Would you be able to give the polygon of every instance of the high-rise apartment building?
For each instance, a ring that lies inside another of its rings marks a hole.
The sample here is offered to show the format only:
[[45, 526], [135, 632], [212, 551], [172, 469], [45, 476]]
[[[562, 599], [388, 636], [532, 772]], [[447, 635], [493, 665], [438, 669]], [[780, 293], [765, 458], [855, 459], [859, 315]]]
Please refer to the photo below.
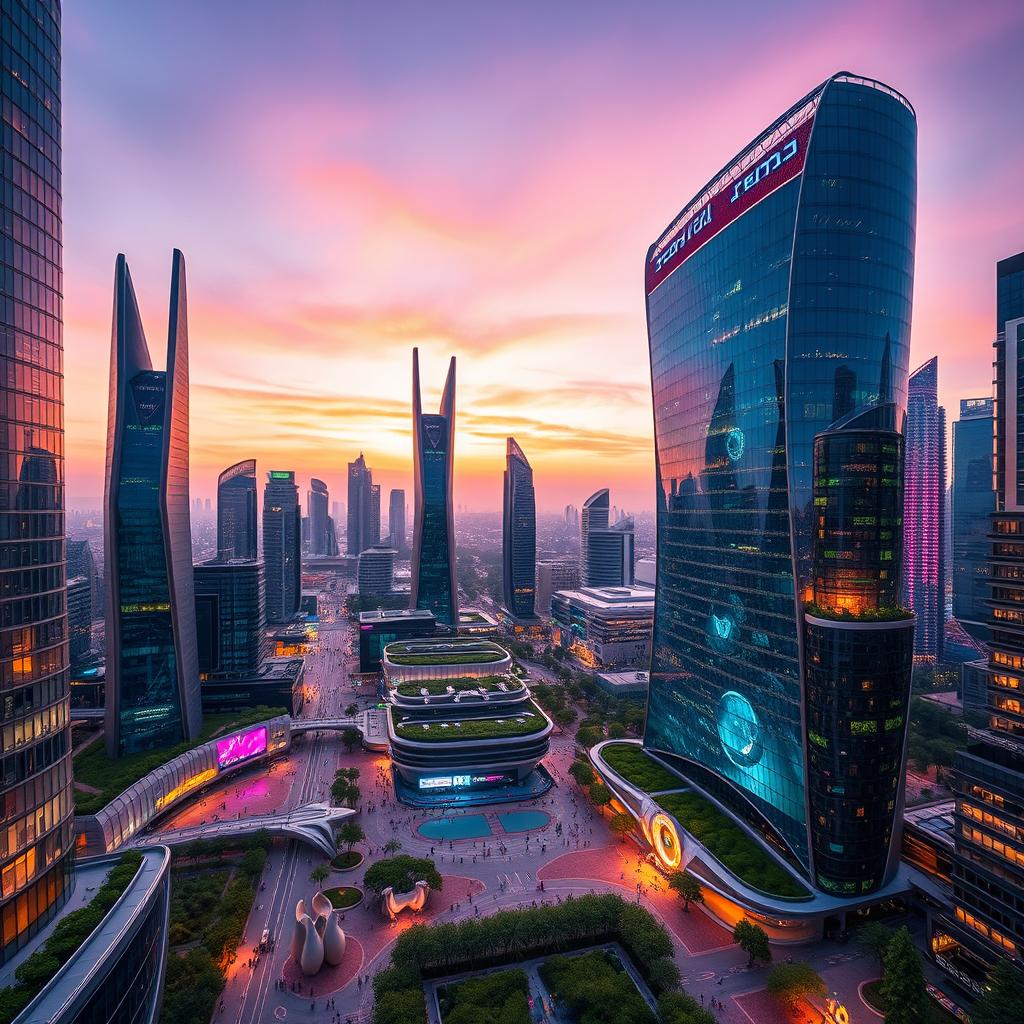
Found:
[[634, 520], [629, 515], [620, 519], [606, 529], [591, 528], [587, 535], [586, 585], [593, 587], [632, 587], [635, 580], [634, 568], [635, 554]]
[[594, 493], [584, 502], [580, 515], [580, 579], [583, 586], [591, 585], [589, 578], [588, 558], [589, 552], [589, 534], [591, 530], [608, 529], [610, 511], [609, 492], [606, 487]]
[[515, 619], [532, 619], [535, 613], [536, 569], [536, 510], [532, 468], [521, 448], [512, 437], [507, 437], [506, 464], [503, 485], [503, 592], [505, 608]]
[[404, 489], [391, 489], [389, 499], [389, 544], [397, 551], [400, 556], [407, 551], [407, 531], [406, 502]]
[[905, 478], [903, 604], [916, 613], [915, 656], [941, 660], [943, 653], [946, 566], [945, 557], [946, 437], [944, 409], [938, 404], [938, 359], [934, 356], [910, 375], [907, 406]]
[[379, 511], [379, 487], [377, 487], [377, 497], [376, 532], [374, 532], [373, 493], [372, 472], [366, 463], [362, 451], [357, 460], [348, 464], [348, 501], [346, 550], [349, 555], [358, 555], [364, 550], [379, 541], [380, 516]]
[[984, 641], [989, 638], [990, 542], [988, 537], [991, 513], [995, 510], [995, 492], [993, 488], [993, 448], [994, 414], [992, 397], [961, 399], [959, 420], [953, 424], [953, 463], [951, 495], [951, 527], [953, 615], [968, 633], [976, 639]]
[[106, 592], [106, 747], [112, 758], [172, 745], [198, 737], [202, 722], [198, 675], [193, 591], [189, 497], [189, 371], [185, 264], [180, 250], [173, 254], [166, 372], [153, 369], [126, 258], [119, 254], [116, 263], [108, 422], [104, 522]]
[[552, 597], [556, 592], [564, 590], [577, 590], [580, 586], [580, 566], [576, 557], [565, 556], [558, 558], [537, 560], [536, 568], [535, 614], [544, 619], [550, 618], [552, 608]]
[[376, 545], [360, 553], [357, 570], [357, 585], [359, 598], [390, 596], [394, 589], [394, 563], [397, 552], [394, 548], [386, 545]]
[[219, 474], [217, 490], [217, 520], [218, 558], [222, 560], [235, 559], [256, 559], [258, 550], [257, 541], [257, 498], [256, 459], [249, 459], [235, 464]]
[[329, 503], [329, 491], [325, 482], [313, 477], [307, 495], [307, 514], [309, 522], [309, 554], [314, 555], [332, 555], [331, 535], [333, 531], [330, 517], [328, 513]]
[[414, 535], [410, 608], [431, 610], [438, 622], [451, 626], [457, 625], [459, 617], [452, 493], [455, 416], [455, 356], [451, 360], [438, 414], [422, 413], [418, 349], [413, 349], [413, 418], [415, 494]]
[[[0, 961], [4, 961], [24, 945], [64, 902], [70, 879], [73, 830], [67, 620], [65, 607], [61, 243], [60, 4], [1, 0], [0, 11], [4, 80], [0, 141], [4, 215], [0, 223], [5, 281], [0, 309], [3, 450], [2, 475], [8, 497], [0, 516], [0, 683], [4, 768], [0, 783], [4, 842], [0, 847]], [[7, 737], [22, 737], [15, 753]]]
[[294, 471], [271, 471], [268, 475], [263, 497], [263, 549], [266, 585], [266, 621], [273, 623], [288, 622], [298, 611], [301, 598], [301, 511]]
[[[916, 118], [910, 103], [884, 84], [840, 72], [793, 105], [708, 181], [649, 249], [646, 266], [647, 309], [657, 458], [657, 595], [645, 745], [673, 762], [693, 784], [787, 857], [818, 890], [838, 898], [867, 899], [888, 885], [898, 864], [901, 786], [910, 673], [908, 614], [889, 605], [900, 591], [900, 452], [888, 451], [906, 410], [916, 206]], [[857, 659], [858, 677], [885, 695], [884, 709], [859, 694], [849, 706], [834, 704], [846, 654]], [[851, 778], [851, 793], [871, 788], [871, 802], [848, 799], [828, 781], [850, 776], [844, 753], [850, 747], [869, 787]], [[860, 559], [873, 586], [864, 590], [842, 563]], [[827, 596], [817, 592], [827, 564], [831, 581]], [[854, 544], [862, 530], [871, 549], [859, 554]], [[823, 662], [813, 662], [804, 646], [814, 642]], [[822, 530], [836, 543], [816, 550]], [[887, 637], [884, 645], [871, 643], [875, 627]], [[817, 458], [826, 435], [838, 440]]]

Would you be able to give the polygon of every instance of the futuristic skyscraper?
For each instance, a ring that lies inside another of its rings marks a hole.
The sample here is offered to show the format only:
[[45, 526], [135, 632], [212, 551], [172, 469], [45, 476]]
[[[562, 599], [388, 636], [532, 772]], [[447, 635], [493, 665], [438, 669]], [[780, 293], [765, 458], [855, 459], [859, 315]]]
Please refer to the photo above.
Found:
[[536, 519], [535, 494], [532, 469], [521, 448], [512, 437], [507, 437], [506, 468], [504, 475], [503, 508], [503, 591], [505, 607], [512, 616], [519, 619], [532, 619], [535, 613], [536, 565]]
[[610, 502], [608, 489], [604, 488], [592, 494], [584, 503], [580, 515], [580, 581], [583, 586], [591, 585], [589, 577], [590, 573], [589, 557], [590, 553], [589, 534], [593, 531], [607, 529], [609, 525]]
[[[878, 793], [896, 794], [902, 769], [910, 664], [892, 659], [890, 647], [867, 643], [871, 624], [898, 627], [897, 649], [908, 634], [906, 612], [885, 605], [899, 571], [899, 524], [882, 508], [839, 514], [836, 543], [815, 554], [824, 508], [844, 490], [844, 477], [867, 471], [845, 440], [824, 447], [829, 476], [816, 479], [817, 439], [851, 421], [891, 436], [866, 438], [879, 498], [895, 494], [900, 460], [886, 450], [905, 415], [915, 241], [916, 117], [907, 99], [881, 83], [840, 72], [801, 99], [710, 178], [651, 247], [646, 260], [646, 290], [657, 464], [657, 599], [645, 744], [674, 761], [689, 781], [790, 858], [819, 889], [839, 897], [865, 896], [892, 878], [900, 832], [896, 797], [836, 809], [829, 802], [840, 795], [824, 773], [840, 771], [847, 738], [875, 735], [876, 762], [866, 766]], [[871, 600], [854, 600], [857, 580], [839, 565], [827, 601], [815, 601], [818, 570], [842, 549], [843, 530], [860, 530], [870, 518], [891, 520], [879, 532], [871, 574], [887, 584]], [[847, 642], [857, 646], [857, 675], [892, 701], [884, 718], [855, 704], [820, 704], [836, 681], [828, 673], [828, 658], [841, 655]], [[825, 650], [825, 677], [811, 678], [811, 640]], [[857, 819], [869, 813], [877, 849], [867, 850]], [[836, 637], [829, 623], [842, 620], [866, 628]], [[815, 739], [807, 724], [819, 714]]]
[[301, 511], [294, 471], [271, 470], [268, 474], [263, 497], [263, 545], [266, 585], [266, 615], [268, 623], [288, 622], [298, 611], [301, 598]]
[[325, 482], [316, 478], [312, 478], [307, 496], [307, 513], [309, 521], [309, 554], [333, 556], [337, 554], [333, 523], [328, 513], [329, 503], [329, 491]]
[[218, 558], [222, 560], [235, 559], [251, 560], [257, 558], [257, 505], [256, 460], [250, 459], [235, 464], [221, 473], [218, 479], [217, 498]]
[[379, 488], [377, 510], [378, 524], [376, 533], [372, 530], [373, 514], [373, 493], [372, 472], [366, 463], [363, 453], [361, 451], [358, 459], [348, 465], [348, 497], [346, 550], [349, 555], [357, 556], [379, 540]]
[[452, 493], [455, 412], [455, 356], [451, 360], [438, 415], [422, 413], [418, 353], [418, 349], [413, 349], [413, 417], [415, 494], [414, 537], [412, 561], [411, 608], [431, 610], [438, 622], [454, 626], [459, 619]]
[[109, 755], [117, 757], [196, 738], [202, 725], [193, 587], [189, 497], [189, 376], [185, 265], [181, 251], [173, 251], [166, 372], [153, 369], [126, 259], [122, 254], [116, 260], [105, 483], [106, 667], [106, 744]]

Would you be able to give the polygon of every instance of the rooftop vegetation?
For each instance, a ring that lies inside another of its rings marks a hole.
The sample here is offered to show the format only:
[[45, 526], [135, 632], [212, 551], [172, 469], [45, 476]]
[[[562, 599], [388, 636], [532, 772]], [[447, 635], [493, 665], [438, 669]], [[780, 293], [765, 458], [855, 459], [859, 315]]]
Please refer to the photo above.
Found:
[[655, 761], [638, 744], [622, 743], [605, 745], [600, 754], [608, 765], [631, 784], [648, 793], [681, 788], [685, 783], [677, 776]]
[[422, 690], [426, 690], [430, 696], [445, 695], [451, 686], [457, 693], [482, 689], [489, 692], [500, 692], [499, 684], [504, 683], [510, 692], [519, 690], [524, 686], [521, 681], [509, 675], [488, 675], [477, 678], [461, 676], [437, 680], [418, 680], [402, 682], [396, 688], [398, 694], [405, 697], [422, 697]]
[[884, 606], [874, 609], [866, 609], [859, 612], [853, 612], [848, 609], [831, 609], [810, 601], [805, 606], [806, 613], [816, 617], [835, 621], [852, 622], [884, 622], [905, 620], [913, 617], [913, 611], [896, 606]]
[[445, 721], [414, 719], [393, 723], [396, 735], [404, 739], [423, 742], [462, 742], [468, 739], [493, 739], [528, 735], [542, 730], [548, 725], [545, 718], [538, 710], [531, 713], [521, 713], [492, 718], [478, 718], [454, 719]]
[[0, 1024], [10, 1024], [53, 978], [64, 964], [77, 952], [132, 882], [142, 863], [142, 854], [136, 850], [123, 854], [86, 906], [63, 915], [40, 949], [30, 955], [15, 971], [16, 984], [0, 989]]
[[438, 994], [443, 1021], [447, 1024], [469, 1024], [480, 1021], [499, 1021], [503, 1024], [531, 1024], [531, 1016], [528, 1002], [529, 990], [527, 975], [520, 968], [486, 975], [439, 988]]
[[74, 780], [99, 791], [99, 793], [76, 791], [76, 813], [84, 815], [96, 813], [127, 788], [170, 760], [210, 740], [287, 713], [284, 708], [261, 706], [246, 711], [204, 715], [202, 734], [193, 742], [185, 742], [169, 748], [144, 752], [116, 759], [107, 756], [102, 740], [93, 743], [74, 757]]
[[746, 884], [766, 894], [797, 899], [810, 897], [809, 891], [780, 865], [749, 835], [712, 803], [694, 791], [662, 795], [657, 802], [671, 814], [718, 860]]
[[387, 658], [392, 664], [402, 666], [482, 664], [503, 660], [506, 656], [504, 653], [491, 650], [479, 650], [470, 652], [456, 653], [445, 653], [403, 654], [387, 651]]

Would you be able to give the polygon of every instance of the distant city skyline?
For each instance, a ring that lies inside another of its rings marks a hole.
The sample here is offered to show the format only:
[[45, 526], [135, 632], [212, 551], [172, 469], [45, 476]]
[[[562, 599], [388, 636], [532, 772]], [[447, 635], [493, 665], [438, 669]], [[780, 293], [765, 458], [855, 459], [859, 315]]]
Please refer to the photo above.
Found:
[[[317, 475], [340, 495], [344, 466], [363, 447], [384, 489], [412, 486], [406, 382], [410, 349], [419, 344], [424, 374], [435, 380], [453, 353], [461, 364], [455, 505], [500, 510], [505, 436], [512, 432], [530, 454], [541, 511], [578, 505], [599, 486], [611, 486], [621, 508], [652, 510], [652, 423], [643, 303], [635, 256], [664, 225], [665, 212], [708, 180], [738, 138], [751, 137], [808, 84], [843, 66], [901, 84], [919, 113], [921, 184], [911, 366], [939, 354], [944, 369], [939, 402], [954, 410], [962, 397], [990, 394], [992, 263], [1019, 248], [1024, 212], [1012, 197], [1024, 143], [1012, 130], [1024, 74], [1017, 52], [1024, 10], [1006, 0], [932, 18], [877, 2], [855, 9], [742, 4], [724, 31], [720, 12], [652, 3], [645, 14], [592, 5], [583, 30], [572, 6], [523, 19], [513, 9], [404, 9], [398, 14], [314, 4], [302, 20], [265, 1], [251, 4], [241, 30], [233, 8], [202, 5], [67, 8], [63, 68], [67, 113], [64, 137], [67, 493], [71, 500], [101, 495], [106, 348], [109, 340], [109, 268], [116, 251], [130, 251], [143, 317], [156, 321], [166, 308], [164, 255], [177, 245], [190, 267], [193, 495], [214, 497], [217, 472], [241, 458], [294, 468], [302, 490]], [[673, 66], [674, 94], [651, 102], [650, 74]], [[679, 38], [715, 38], [716, 46], [677, 60]], [[382, 81], [378, 54], [396, 47], [390, 74]], [[285, 80], [265, 75], [267, 66], [288, 66]], [[108, 170], [114, 164], [129, 169], [114, 187]]]

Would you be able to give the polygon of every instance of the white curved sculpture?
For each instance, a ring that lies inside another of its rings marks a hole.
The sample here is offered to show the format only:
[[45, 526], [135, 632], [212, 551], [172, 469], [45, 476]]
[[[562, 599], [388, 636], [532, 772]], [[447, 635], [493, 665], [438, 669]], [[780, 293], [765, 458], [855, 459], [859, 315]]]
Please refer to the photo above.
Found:
[[429, 885], [424, 881], [417, 881], [413, 890], [405, 893], [395, 894], [392, 887], [387, 887], [381, 894], [383, 915], [391, 920], [395, 920], [400, 912], [405, 909], [410, 909], [414, 912], [420, 912], [426, 905], [430, 890]]
[[298, 900], [295, 911], [295, 927], [290, 950], [292, 959], [296, 962], [305, 976], [312, 976], [319, 972], [325, 962], [333, 966], [340, 964], [344, 956], [346, 945], [346, 937], [335, 916], [333, 905], [323, 892], [317, 892], [312, 901], [313, 916], [306, 912], [305, 900]]

